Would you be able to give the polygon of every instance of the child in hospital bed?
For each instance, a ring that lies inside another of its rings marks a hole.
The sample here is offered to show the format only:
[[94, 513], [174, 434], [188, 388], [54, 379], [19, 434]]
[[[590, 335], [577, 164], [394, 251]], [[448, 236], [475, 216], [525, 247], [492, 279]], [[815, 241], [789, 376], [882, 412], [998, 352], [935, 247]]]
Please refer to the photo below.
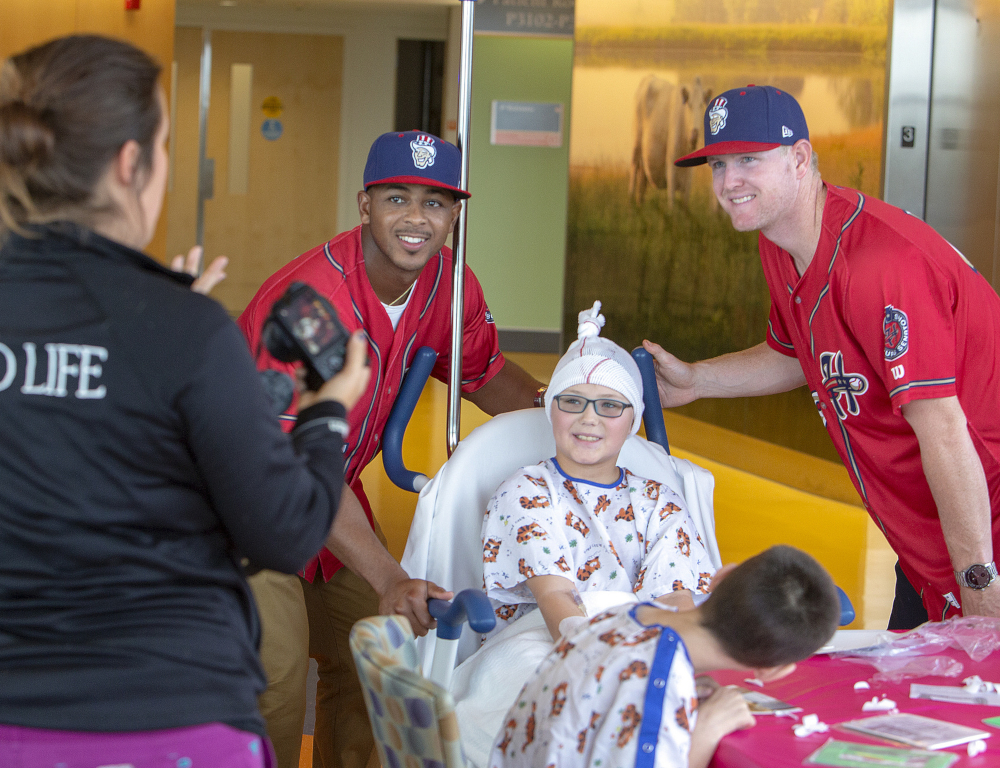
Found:
[[830, 576], [807, 553], [780, 545], [750, 559], [716, 581], [711, 595], [698, 609], [673, 613], [654, 603], [621, 606], [599, 614], [564, 637], [531, 676], [507, 714], [490, 753], [489, 768], [542, 768], [546, 766], [646, 766], [703, 768], [709, 762], [722, 736], [755, 723], [738, 688], [719, 688], [699, 704], [694, 675], [720, 669], [751, 670], [760, 681], [776, 680], [794, 670], [795, 662], [812, 654], [833, 636], [840, 613], [839, 600]]
[[587, 616], [579, 592], [602, 590], [633, 593], [640, 599], [654, 599], [682, 589], [705, 595], [714, 569], [697, 529], [676, 492], [655, 481], [636, 476], [616, 463], [625, 440], [639, 429], [643, 410], [641, 377], [636, 363], [624, 349], [598, 334], [605, 321], [596, 302], [593, 309], [580, 314], [579, 337], [557, 365], [545, 396], [546, 412], [552, 425], [557, 455], [537, 465], [522, 468], [501, 485], [489, 503], [482, 531], [484, 546], [484, 584], [499, 620], [494, 634], [530, 611], [539, 608], [553, 640]]

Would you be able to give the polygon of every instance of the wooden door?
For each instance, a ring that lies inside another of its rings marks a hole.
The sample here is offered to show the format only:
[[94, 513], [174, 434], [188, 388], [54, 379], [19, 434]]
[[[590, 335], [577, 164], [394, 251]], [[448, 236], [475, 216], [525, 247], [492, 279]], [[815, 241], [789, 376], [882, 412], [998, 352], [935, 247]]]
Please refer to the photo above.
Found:
[[[214, 197], [205, 203], [205, 238], [206, 260], [222, 253], [230, 257], [227, 280], [212, 292], [234, 316], [240, 313], [262, 283], [272, 273], [299, 254], [336, 235], [336, 218], [343, 38], [335, 36], [212, 31], [212, 74], [206, 157], [214, 159]], [[183, 253], [195, 242], [197, 201], [198, 89], [203, 30], [179, 27], [176, 31], [177, 95], [173, 167], [167, 240], [168, 253]], [[250, 83], [248, 94], [240, 83]]]

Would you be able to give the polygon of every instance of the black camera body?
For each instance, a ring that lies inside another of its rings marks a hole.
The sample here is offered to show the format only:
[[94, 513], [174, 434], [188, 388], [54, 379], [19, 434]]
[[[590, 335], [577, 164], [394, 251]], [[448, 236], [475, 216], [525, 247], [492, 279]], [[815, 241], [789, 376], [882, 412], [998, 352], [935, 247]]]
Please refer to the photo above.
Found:
[[282, 362], [302, 362], [306, 369], [306, 386], [315, 390], [342, 369], [350, 334], [340, 321], [335, 309], [330, 302], [309, 285], [295, 281], [274, 304], [262, 330], [262, 341], [271, 355]]

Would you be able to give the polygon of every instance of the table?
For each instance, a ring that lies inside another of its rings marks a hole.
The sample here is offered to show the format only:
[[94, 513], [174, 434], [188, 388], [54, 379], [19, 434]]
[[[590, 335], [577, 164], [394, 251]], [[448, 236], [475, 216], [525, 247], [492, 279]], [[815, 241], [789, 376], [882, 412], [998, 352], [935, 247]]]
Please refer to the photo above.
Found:
[[[985, 681], [1000, 682], [1000, 649], [979, 663], [974, 662], [962, 651], [949, 650], [943, 653], [963, 663], [963, 672], [956, 678], [929, 677], [904, 679], [900, 684], [871, 682], [877, 670], [873, 667], [816, 655], [800, 663], [795, 671], [786, 678], [765, 685], [761, 690], [774, 697], [801, 707], [800, 716], [813, 713], [830, 726], [830, 731], [801, 738], [795, 737], [791, 727], [799, 721], [789, 717], [758, 716], [753, 728], [731, 734], [722, 740], [709, 768], [797, 768], [814, 751], [829, 739], [887, 745], [885, 742], [833, 726], [838, 723], [884, 713], [861, 711], [862, 703], [882, 694], [895, 701], [900, 712], [912, 713], [979, 728], [993, 734], [986, 740], [987, 751], [974, 758], [968, 758], [965, 745], [947, 750], [963, 756], [952, 768], [983, 768], [1000, 766], [1000, 731], [983, 724], [983, 718], [1000, 716], [1000, 707], [957, 704], [909, 698], [909, 684], [960, 685], [963, 678], [977, 674]], [[748, 674], [721, 670], [711, 675], [719, 684], [748, 686], [744, 681]], [[863, 680], [870, 684], [871, 690], [854, 691], [853, 684]]]

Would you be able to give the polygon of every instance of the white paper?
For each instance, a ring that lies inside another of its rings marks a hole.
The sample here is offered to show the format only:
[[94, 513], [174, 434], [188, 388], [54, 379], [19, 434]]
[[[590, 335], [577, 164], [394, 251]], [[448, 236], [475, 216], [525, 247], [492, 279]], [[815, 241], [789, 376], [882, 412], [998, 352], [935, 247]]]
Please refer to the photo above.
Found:
[[910, 684], [910, 699], [926, 699], [943, 702], [992, 706], [1000, 706], [1000, 693], [988, 691], [973, 692], [961, 686], [942, 686], [919, 684]]

